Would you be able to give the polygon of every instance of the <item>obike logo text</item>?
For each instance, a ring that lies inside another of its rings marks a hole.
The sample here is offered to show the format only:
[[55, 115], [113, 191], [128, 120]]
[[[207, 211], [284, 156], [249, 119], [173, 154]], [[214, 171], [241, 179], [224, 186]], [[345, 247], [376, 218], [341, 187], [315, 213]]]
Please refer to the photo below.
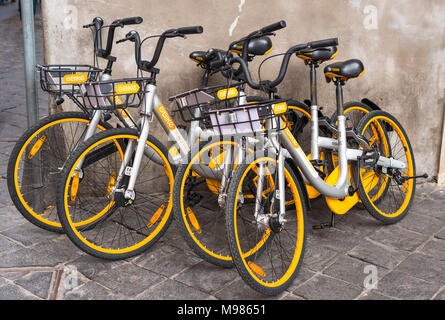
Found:
[[63, 77], [63, 82], [66, 84], [72, 84], [83, 83], [87, 81], [88, 80], [88, 76], [85, 74], [80, 73], [78, 74], [68, 74]]
[[122, 99], [118, 96], [116, 94], [114, 97], [114, 101], [116, 105], [122, 105], [123, 103]]
[[293, 147], [297, 149], [300, 148], [300, 147], [297, 141], [288, 128], [285, 128], [283, 131], [288, 139], [289, 139]]
[[117, 94], [130, 94], [139, 92], [140, 88], [140, 86], [136, 83], [130, 83], [126, 84], [120, 84], [115, 87], [115, 90]]
[[173, 121], [165, 108], [161, 103], [157, 108], [157, 109], [163, 120], [168, 129], [172, 130], [176, 129], [175, 123]]
[[273, 105], [273, 113], [276, 115], [281, 114], [287, 112], [288, 108], [287, 103], [285, 102], [281, 102], [283, 103], [278, 103]]
[[223, 89], [218, 91], [217, 93], [217, 97], [221, 100], [229, 99], [237, 96], [238, 95], [238, 91], [237, 88], [231, 87], [233, 88]]

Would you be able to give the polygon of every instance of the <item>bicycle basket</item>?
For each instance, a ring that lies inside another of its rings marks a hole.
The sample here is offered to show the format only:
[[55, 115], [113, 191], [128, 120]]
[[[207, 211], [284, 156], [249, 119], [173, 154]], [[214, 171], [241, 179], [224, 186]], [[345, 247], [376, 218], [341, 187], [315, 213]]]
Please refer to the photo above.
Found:
[[268, 131], [278, 131], [287, 128], [286, 114], [288, 114], [287, 100], [269, 100], [256, 103], [242, 105], [226, 109], [216, 110], [209, 110], [204, 112], [204, 124], [207, 128], [212, 129], [216, 135], [230, 135], [268, 133]]
[[81, 96], [85, 107], [90, 107], [94, 109], [107, 110], [113, 110], [123, 108], [139, 107], [147, 90], [146, 85], [154, 80], [151, 78], [141, 78], [133, 78], [85, 83], [80, 85]]
[[214, 109], [222, 109], [240, 105], [240, 101], [243, 83], [227, 84], [191, 90], [171, 97], [168, 99], [171, 101], [175, 101], [178, 107], [175, 111], [179, 112], [183, 120], [186, 122], [194, 121], [203, 119], [203, 115], [206, 111]]
[[98, 76], [102, 71], [101, 69], [88, 65], [37, 65], [36, 67], [40, 72], [40, 82], [42, 90], [52, 94], [60, 96], [65, 94], [70, 95], [77, 95], [79, 92], [79, 84], [91, 81], [96, 81]]

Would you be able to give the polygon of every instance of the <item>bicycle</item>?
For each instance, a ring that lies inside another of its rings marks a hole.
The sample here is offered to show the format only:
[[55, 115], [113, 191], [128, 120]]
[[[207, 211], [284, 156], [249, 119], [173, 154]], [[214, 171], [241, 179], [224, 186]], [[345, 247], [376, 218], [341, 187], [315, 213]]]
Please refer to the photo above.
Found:
[[[97, 257], [107, 259], [124, 259], [135, 255], [147, 249], [159, 239], [171, 223], [171, 193], [174, 175], [174, 153], [170, 158], [166, 148], [157, 139], [150, 135], [151, 122], [156, 118], [170, 138], [179, 148], [178, 153], [188, 153], [190, 147], [157, 95], [156, 77], [160, 70], [155, 67], [161, 54], [165, 40], [169, 38], [184, 37], [188, 34], [198, 34], [204, 32], [200, 26], [166, 30], [160, 35], [151, 61], [141, 60], [141, 41], [137, 31], [132, 31], [116, 43], [127, 41], [134, 42], [136, 63], [139, 71], [150, 73], [149, 77], [134, 78], [118, 91], [119, 79], [105, 82], [113, 87], [110, 91], [103, 93], [100, 89], [104, 82], [91, 82], [84, 85], [84, 99], [95, 109], [114, 109], [123, 106], [116, 103], [116, 96], [128, 107], [140, 107], [141, 118], [137, 128], [118, 128], [105, 131], [92, 137], [78, 146], [68, 159], [58, 184], [56, 200], [59, 219], [65, 232], [75, 245], [85, 252]], [[197, 128], [188, 134], [197, 138], [212, 134]], [[149, 189], [157, 192], [147, 193]]]
[[[254, 156], [235, 170], [228, 192], [225, 215], [227, 238], [234, 263], [242, 279], [252, 288], [266, 295], [275, 295], [286, 289], [294, 279], [302, 262], [305, 248], [306, 206], [301, 180], [303, 175], [323, 196], [339, 199], [349, 196], [358, 191], [363, 204], [372, 216], [386, 223], [394, 223], [401, 220], [407, 213], [414, 197], [416, 179], [426, 176], [415, 176], [415, 160], [409, 140], [401, 125], [395, 117], [384, 111], [372, 111], [361, 119], [357, 129], [346, 128], [343, 106], [343, 87], [347, 81], [361, 76], [365, 72], [361, 60], [353, 59], [328, 65], [324, 70], [327, 81], [334, 83], [336, 88], [338, 127], [329, 126], [335, 138], [321, 137], [313, 128], [311, 149], [312, 161], [308, 159], [297, 141], [290, 133], [280, 114], [276, 114], [270, 109], [266, 119], [268, 139], [262, 155]], [[338, 152], [339, 169], [338, 178], [333, 184], [327, 182], [318, 174], [316, 156], [320, 147]], [[270, 88], [274, 88], [282, 81], [287, 70], [290, 56], [308, 48], [312, 44], [300, 44], [289, 49], [283, 59], [279, 76], [274, 80], [267, 83]], [[254, 88], [261, 86], [251, 80], [246, 65], [236, 58], [228, 60], [228, 65], [235, 62], [240, 63], [247, 77], [248, 85]], [[292, 195], [296, 211], [286, 211], [286, 194]], [[257, 254], [248, 254], [259, 241], [266, 248]], [[300, 172], [292, 172], [285, 159], [290, 159], [300, 168]], [[254, 202], [244, 201], [243, 194], [247, 191], [256, 195]], [[311, 108], [313, 126], [318, 127], [319, 123], [314, 120], [317, 116], [317, 106]], [[353, 174], [355, 185], [349, 180], [349, 170]], [[252, 128], [258, 127], [256, 121], [249, 121]], [[390, 185], [386, 190], [382, 195], [382, 185]], [[251, 183], [253, 179], [257, 179], [256, 186]], [[210, 118], [215, 111], [211, 111], [207, 114]], [[240, 124], [235, 121], [231, 125], [236, 126]], [[236, 108], [230, 112], [238, 112]], [[217, 128], [218, 123], [212, 122]]]
[[[25, 131], [16, 143], [9, 158], [7, 173], [7, 183], [10, 196], [18, 211], [30, 222], [39, 227], [49, 231], [61, 233], [62, 227], [58, 220], [54, 202], [55, 185], [68, 155], [80, 141], [85, 140], [97, 132], [113, 128], [108, 122], [113, 113], [124, 127], [134, 127], [136, 122], [126, 110], [118, 109], [108, 113], [93, 111], [85, 106], [79, 99], [78, 84], [87, 81], [95, 81], [99, 76], [102, 81], [111, 79], [112, 67], [117, 58], [111, 56], [114, 33], [116, 28], [142, 23], [142, 18], [134, 17], [115, 20], [111, 25], [105, 26], [102, 18], [96, 17], [91, 24], [85, 25], [84, 28], [93, 28], [94, 56], [94, 65], [37, 65], [40, 75], [40, 82], [42, 89], [54, 97], [56, 106], [60, 106], [64, 101], [63, 96], [67, 96], [81, 111], [73, 111], [56, 113], [43, 118], [37, 123]], [[102, 49], [102, 32], [103, 28], [109, 28], [106, 48]], [[98, 57], [107, 60], [107, 67], [103, 70], [98, 68]]]
[[[175, 176], [175, 182], [173, 190], [173, 199], [175, 219], [184, 238], [191, 249], [199, 256], [208, 262], [223, 267], [233, 267], [232, 257], [224, 239], [224, 208], [227, 195], [227, 188], [230, 182], [232, 170], [236, 168], [250, 148], [240, 152], [242, 142], [235, 139], [225, 140], [212, 141], [202, 146], [197, 153], [189, 153], [187, 161], [179, 166]], [[310, 135], [311, 112], [309, 108], [292, 100], [286, 100], [287, 107], [286, 120], [288, 124], [290, 133], [299, 141], [307, 139]], [[310, 67], [311, 101], [317, 106], [317, 91], [316, 70], [322, 63], [335, 57], [338, 51], [336, 46], [316, 47], [299, 52], [299, 58], [304, 57], [305, 62]], [[281, 29], [285, 26], [284, 20], [273, 25], [253, 32], [241, 40], [237, 40], [230, 44], [229, 48], [250, 48], [256, 39], [264, 39], [265, 34]], [[356, 116], [350, 125], [354, 125], [358, 119], [357, 114], [365, 114], [373, 110], [369, 107], [359, 102], [352, 102], [344, 104], [345, 113], [352, 114]], [[320, 153], [319, 173], [327, 176], [335, 169], [335, 164], [327, 162], [334, 157], [327, 149]], [[300, 181], [304, 185], [303, 192], [305, 193], [306, 205], [310, 206], [309, 200], [317, 197], [321, 194], [299, 175]], [[332, 122], [318, 110], [314, 121], [323, 121], [327, 124], [319, 129], [325, 136], [331, 136], [332, 132], [326, 126], [333, 127]], [[274, 90], [265, 90], [271, 100], [281, 99]], [[199, 105], [191, 106], [183, 105], [178, 109], [183, 112], [189, 108], [199, 109]], [[214, 66], [219, 67], [226, 64], [222, 58], [213, 62]], [[338, 212], [339, 206], [331, 199], [327, 199], [329, 205], [333, 207]], [[214, 106], [204, 105], [207, 109], [211, 108], [222, 109], [217, 105], [221, 102], [215, 101]], [[311, 158], [310, 144], [302, 149]], [[299, 169], [289, 160], [288, 164], [296, 173]], [[246, 53], [238, 51], [240, 58], [246, 57]], [[292, 206], [292, 200], [286, 201], [286, 206]], [[244, 196], [249, 199], [254, 199], [254, 194]], [[264, 98], [257, 101], [261, 103], [268, 100]], [[262, 84], [255, 89], [264, 89]], [[202, 116], [201, 120], [210, 122]]]

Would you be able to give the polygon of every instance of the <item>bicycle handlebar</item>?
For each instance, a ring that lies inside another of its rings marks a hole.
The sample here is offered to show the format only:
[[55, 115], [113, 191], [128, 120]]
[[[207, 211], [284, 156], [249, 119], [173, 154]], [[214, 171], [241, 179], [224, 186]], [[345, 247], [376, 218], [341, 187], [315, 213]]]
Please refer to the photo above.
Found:
[[247, 84], [254, 89], [260, 89], [264, 86], [267, 86], [269, 88], [273, 88], [277, 86], [282, 82], [287, 71], [288, 66], [291, 55], [305, 49], [315, 49], [324, 47], [329, 46], [334, 46], [338, 45], [338, 38], [331, 38], [331, 39], [309, 42], [310, 43], [301, 44], [291, 47], [285, 54], [283, 59], [278, 77], [273, 81], [264, 81], [260, 83], [255, 83], [252, 79], [246, 62], [242, 58], [238, 57], [232, 58], [225, 62], [229, 65], [236, 63], [240, 63], [240, 68], [243, 72], [245, 76]]
[[135, 57], [136, 63], [139, 69], [149, 72], [153, 71], [152, 69], [158, 61], [166, 38], [181, 37], [185, 37], [186, 34], [199, 34], [203, 32], [203, 26], [192, 26], [190, 27], [184, 27], [176, 29], [170, 29], [162, 33], [159, 37], [152, 60], [150, 61], [141, 60], [141, 41], [138, 32], [133, 30], [128, 33], [127, 34], [124, 39], [119, 40], [115, 43], [121, 43], [126, 41], [130, 41], [135, 43]]
[[275, 23], [268, 26], [264, 27], [261, 29], [260, 30], [261, 33], [265, 34], [269, 33], [282, 29], [286, 27], [286, 22], [283, 20], [280, 21]]
[[83, 28], [95, 27], [95, 47], [96, 55], [103, 58], [108, 58], [111, 53], [113, 42], [115, 29], [118, 27], [123, 27], [126, 25], [130, 25], [139, 24], [143, 22], [143, 17], [131, 17], [120, 19], [115, 20], [109, 27], [106, 49], [104, 50], [102, 47], [102, 30], [104, 22], [101, 17], [94, 18], [92, 23], [83, 26]]

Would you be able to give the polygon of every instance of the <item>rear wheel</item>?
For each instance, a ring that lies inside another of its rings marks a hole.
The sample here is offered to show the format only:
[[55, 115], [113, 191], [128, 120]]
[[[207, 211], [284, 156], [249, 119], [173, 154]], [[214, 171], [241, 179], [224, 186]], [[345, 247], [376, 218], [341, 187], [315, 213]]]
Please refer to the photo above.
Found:
[[[353, 171], [358, 190], [359, 196], [364, 206], [373, 217], [384, 223], [389, 224], [400, 221], [408, 212], [415, 195], [416, 180], [412, 177], [416, 175], [414, 155], [411, 145], [405, 131], [397, 119], [388, 113], [383, 111], [374, 111], [363, 118], [360, 122], [358, 128], [359, 132], [368, 140], [374, 151], [369, 153], [368, 152], [366, 161], [363, 159], [356, 163]], [[404, 168], [386, 167], [377, 164], [378, 155], [397, 161], [405, 166]]]
[[[16, 143], [10, 155], [7, 174], [7, 183], [10, 196], [15, 206], [26, 219], [38, 227], [55, 232], [63, 232], [62, 227], [58, 219], [55, 200], [56, 186], [71, 151], [82, 141], [90, 120], [87, 114], [80, 112], [62, 112], [43, 118], [35, 125], [27, 130]], [[112, 127], [106, 123], [100, 122], [96, 132], [100, 132]]]

